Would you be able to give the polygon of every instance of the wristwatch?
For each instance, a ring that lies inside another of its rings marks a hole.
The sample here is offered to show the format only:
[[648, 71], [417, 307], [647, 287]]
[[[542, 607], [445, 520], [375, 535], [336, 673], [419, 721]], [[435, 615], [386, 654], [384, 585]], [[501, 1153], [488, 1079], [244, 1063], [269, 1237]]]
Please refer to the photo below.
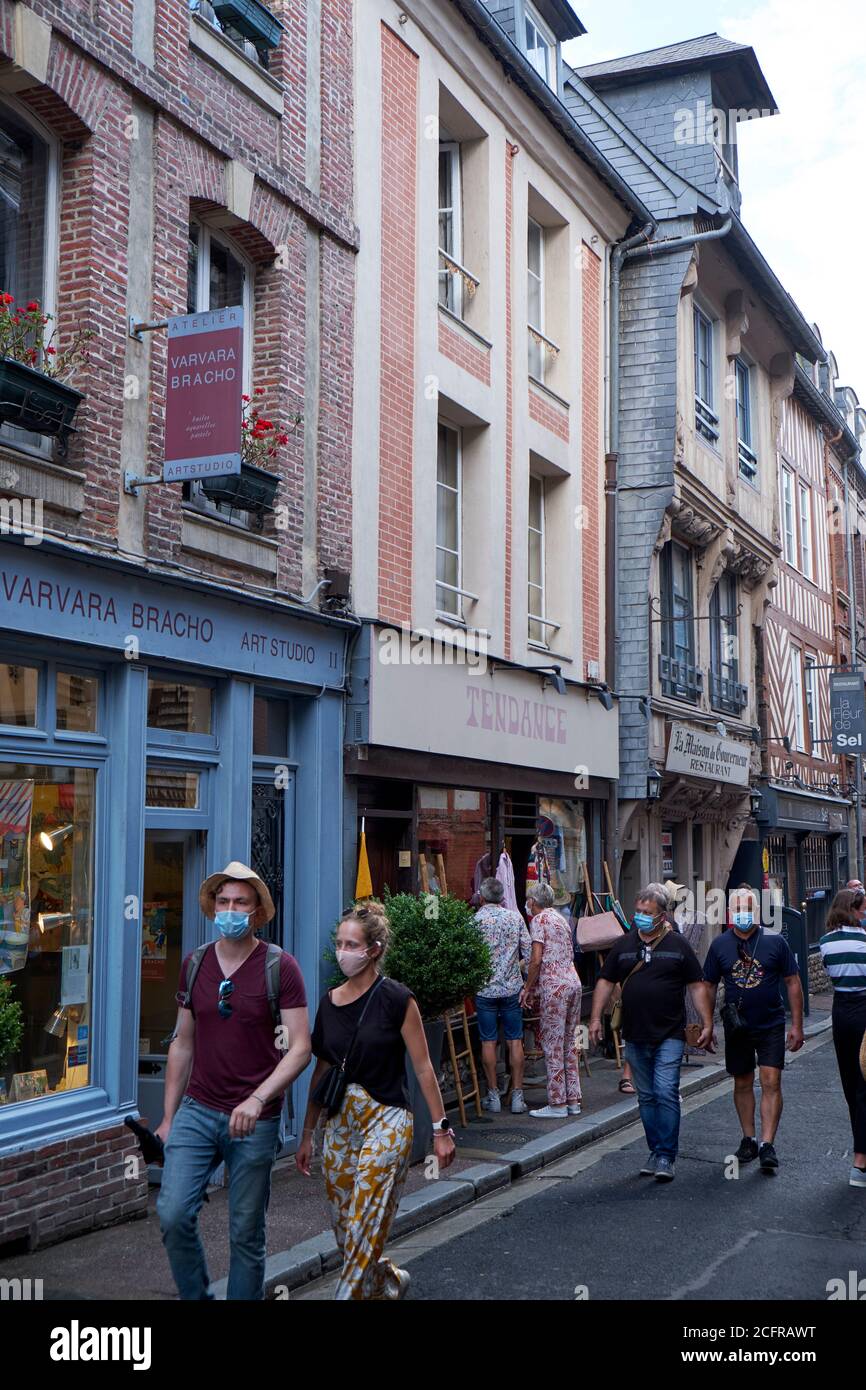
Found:
[[451, 1133], [450, 1123], [446, 1115], [442, 1120], [434, 1124], [434, 1133], [447, 1135]]

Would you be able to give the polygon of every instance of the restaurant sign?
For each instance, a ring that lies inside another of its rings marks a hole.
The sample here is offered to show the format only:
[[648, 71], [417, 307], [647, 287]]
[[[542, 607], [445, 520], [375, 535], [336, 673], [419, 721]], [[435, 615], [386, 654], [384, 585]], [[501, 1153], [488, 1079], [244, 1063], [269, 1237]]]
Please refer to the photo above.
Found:
[[238, 474], [241, 470], [242, 380], [243, 348], [243, 308], [239, 306], [168, 318], [168, 365], [166, 385], [164, 482], [176, 482]]
[[666, 763], [666, 770], [726, 784], [747, 786], [749, 781], [750, 753], [748, 746], [735, 740], [694, 728], [674, 721], [671, 726]]

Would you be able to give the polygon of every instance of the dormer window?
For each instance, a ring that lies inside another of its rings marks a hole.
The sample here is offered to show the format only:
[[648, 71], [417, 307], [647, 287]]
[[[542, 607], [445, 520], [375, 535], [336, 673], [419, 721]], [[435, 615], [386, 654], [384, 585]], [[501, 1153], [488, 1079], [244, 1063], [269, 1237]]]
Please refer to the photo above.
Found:
[[556, 91], [557, 85], [557, 63], [556, 40], [532, 8], [526, 4], [525, 11], [525, 46], [527, 59], [547, 84]]

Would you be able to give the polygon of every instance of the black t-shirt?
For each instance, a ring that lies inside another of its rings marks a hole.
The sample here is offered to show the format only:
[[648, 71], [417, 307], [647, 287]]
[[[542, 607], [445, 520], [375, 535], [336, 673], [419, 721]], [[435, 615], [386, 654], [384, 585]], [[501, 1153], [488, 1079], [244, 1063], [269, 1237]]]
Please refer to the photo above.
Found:
[[[635, 1043], [657, 1044], [670, 1038], [685, 1039], [685, 986], [702, 980], [701, 966], [693, 950], [677, 931], [671, 930], [651, 948], [651, 960], [634, 973], [622, 992], [623, 1012], [622, 1032], [624, 1040]], [[622, 984], [643, 953], [643, 945], [636, 927], [610, 948], [600, 974], [601, 979]]]
[[[406, 1049], [401, 1034], [409, 1002], [414, 996], [406, 986], [388, 978], [383, 978], [370, 1004], [352, 1048], [347, 1069], [348, 1080], [362, 1086], [373, 1099], [385, 1105], [410, 1109], [405, 1070]], [[369, 995], [369, 990], [347, 1005], [335, 1005], [327, 992], [321, 999], [312, 1034], [312, 1051], [315, 1056], [334, 1065], [341, 1065]]]
[[[749, 1028], [761, 1031], [784, 1023], [785, 1015], [780, 986], [784, 978], [798, 973], [797, 963], [786, 940], [780, 935], [757, 927], [745, 941], [731, 929], [725, 931], [711, 943], [704, 965], [704, 978], [715, 985], [724, 977], [727, 1000], [738, 1004]], [[749, 965], [754, 951], [754, 964]]]

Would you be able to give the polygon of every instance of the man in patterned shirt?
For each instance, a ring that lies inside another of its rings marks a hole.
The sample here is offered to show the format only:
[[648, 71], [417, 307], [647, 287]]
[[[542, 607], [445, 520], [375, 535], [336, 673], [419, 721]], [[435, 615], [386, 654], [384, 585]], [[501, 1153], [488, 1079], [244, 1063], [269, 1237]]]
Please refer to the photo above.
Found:
[[481, 1103], [488, 1111], [499, 1112], [501, 1108], [496, 1071], [496, 1052], [500, 1019], [509, 1047], [512, 1082], [511, 1112], [517, 1114], [528, 1110], [523, 1095], [524, 1056], [522, 1000], [524, 979], [519, 960], [528, 960], [531, 953], [531, 942], [525, 922], [519, 913], [502, 906], [503, 884], [494, 876], [483, 880], [480, 886], [482, 905], [475, 917], [475, 921], [490, 949], [493, 969], [489, 980], [475, 1000], [479, 1034], [482, 1044], [482, 1061], [489, 1092]]

